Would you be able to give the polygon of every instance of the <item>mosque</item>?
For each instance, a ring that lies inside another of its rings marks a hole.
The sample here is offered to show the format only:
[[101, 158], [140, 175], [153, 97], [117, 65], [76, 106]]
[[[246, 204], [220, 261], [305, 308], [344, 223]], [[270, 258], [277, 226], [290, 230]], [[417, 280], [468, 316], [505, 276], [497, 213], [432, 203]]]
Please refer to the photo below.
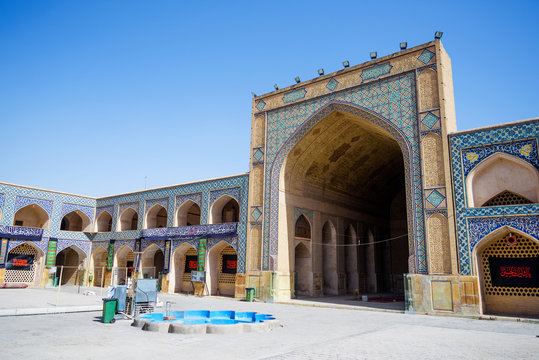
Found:
[[190, 273], [194, 270], [206, 271], [207, 294], [243, 298], [246, 288], [254, 288], [256, 299], [271, 301], [301, 297], [327, 297], [357, 293], [373, 295], [386, 294], [403, 297], [407, 311], [430, 314], [539, 316], [539, 118], [457, 132], [450, 60], [439, 39], [434, 41], [310, 80], [252, 98], [250, 173], [99, 198], [4, 183], [0, 183], [0, 283], [26, 283], [32, 286], [50, 286], [55, 282], [100, 286], [127, 283], [138, 260], [142, 276], [159, 278], [162, 293], [191, 293]]

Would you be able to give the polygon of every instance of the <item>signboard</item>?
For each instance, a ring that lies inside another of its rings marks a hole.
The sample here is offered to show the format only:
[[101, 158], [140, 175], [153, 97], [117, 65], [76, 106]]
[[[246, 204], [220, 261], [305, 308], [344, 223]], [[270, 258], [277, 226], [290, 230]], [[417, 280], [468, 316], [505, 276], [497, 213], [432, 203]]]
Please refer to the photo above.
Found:
[[222, 257], [222, 273], [232, 274], [236, 274], [237, 270], [237, 255], [229, 254], [223, 254]]
[[539, 287], [539, 258], [535, 257], [519, 258], [511, 258], [489, 257], [489, 263], [492, 286], [501, 287], [519, 287], [530, 288]]
[[206, 246], [206, 239], [201, 239], [199, 240], [198, 251], [198, 271], [204, 271], [205, 260]]
[[185, 267], [184, 272], [186, 273], [190, 273], [193, 271], [197, 271], [198, 269], [198, 256], [196, 255], [187, 255], [185, 259]]
[[57, 247], [57, 239], [50, 238], [52, 239], [49, 239], [46, 257], [46, 268], [50, 268], [54, 266], [55, 264], [56, 255]]
[[205, 271], [191, 271], [191, 281], [194, 282], [205, 282], [205, 279], [206, 275]]
[[6, 264], [6, 270], [31, 270], [32, 266], [34, 262], [34, 255], [20, 254], [8, 254], [8, 260]]

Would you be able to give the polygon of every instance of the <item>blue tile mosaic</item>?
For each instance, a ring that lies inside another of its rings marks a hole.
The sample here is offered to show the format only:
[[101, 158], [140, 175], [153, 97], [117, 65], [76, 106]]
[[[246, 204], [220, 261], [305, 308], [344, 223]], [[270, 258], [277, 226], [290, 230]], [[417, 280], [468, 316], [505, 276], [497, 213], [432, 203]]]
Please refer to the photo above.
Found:
[[264, 154], [262, 150], [260, 149], [256, 149], [253, 155], [254, 158], [259, 161], [263, 158]]
[[429, 112], [423, 119], [422, 122], [427, 128], [432, 129], [435, 125], [439, 123], [440, 118]]
[[393, 66], [389, 63], [384, 63], [386, 64], [378, 64], [373, 66], [373, 67], [366, 69], [362, 71], [361, 77], [364, 81], [376, 79], [380, 77], [381, 76], [389, 74]]
[[435, 190], [428, 195], [427, 200], [430, 204], [432, 204], [436, 209], [445, 199], [445, 197], [437, 191]]
[[257, 107], [258, 111], [262, 111], [264, 108], [266, 104], [263, 100], [260, 100], [256, 105], [256, 109]]
[[290, 103], [305, 98], [306, 93], [307, 93], [306, 89], [299, 89], [285, 94], [282, 99], [284, 103]]
[[330, 91], [334, 91], [338, 85], [339, 83], [339, 82], [333, 78], [332, 77], [326, 85], [326, 86]]
[[430, 51], [425, 49], [417, 59], [425, 64], [428, 64], [432, 59], [435, 55], [434, 53]]
[[30, 205], [31, 204], [37, 204], [47, 212], [49, 216], [52, 216], [53, 208], [53, 201], [26, 197], [21, 196], [17, 196], [14, 209], [15, 212], [26, 206]]

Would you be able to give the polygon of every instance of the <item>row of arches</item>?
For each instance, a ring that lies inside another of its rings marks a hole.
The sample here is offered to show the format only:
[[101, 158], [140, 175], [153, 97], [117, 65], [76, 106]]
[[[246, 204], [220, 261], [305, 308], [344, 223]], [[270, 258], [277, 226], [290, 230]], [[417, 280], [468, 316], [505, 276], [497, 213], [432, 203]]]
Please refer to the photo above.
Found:
[[[50, 225], [49, 215], [43, 208], [36, 204], [31, 204], [20, 209], [15, 213], [13, 225], [35, 228], [49, 229]], [[210, 210], [209, 223], [214, 224], [239, 221], [239, 205], [237, 200], [225, 194], [213, 204]], [[174, 226], [184, 226], [201, 225], [201, 210], [198, 204], [189, 199], [177, 209], [175, 216]], [[91, 218], [80, 210], [74, 210], [63, 217], [60, 223], [60, 230], [69, 231], [92, 232]], [[168, 212], [163, 206], [156, 204], [147, 211], [143, 227], [147, 229], [167, 227], [168, 219]], [[138, 230], [139, 217], [137, 211], [130, 207], [120, 213], [117, 231]], [[96, 219], [94, 231], [99, 232], [112, 232], [113, 217], [108, 211], [103, 211]]]
[[[234, 296], [235, 288], [235, 279], [237, 268], [237, 253], [233, 247], [224, 240], [209, 249], [206, 266], [208, 291], [212, 295]], [[115, 267], [117, 271], [117, 279], [113, 278], [110, 273], [103, 271], [106, 267], [107, 251], [102, 247], [98, 247], [93, 254], [93, 260], [94, 286], [107, 286], [113, 283], [120, 285], [126, 284], [133, 272], [135, 258], [133, 250], [125, 244], [115, 254]], [[198, 261], [197, 251], [192, 245], [185, 243], [176, 248], [172, 255], [169, 276], [169, 291], [177, 293], [188, 293], [193, 291], [190, 279], [190, 272], [197, 269]], [[156, 278], [163, 272], [164, 264], [164, 253], [157, 245], [151, 244], [141, 255], [141, 270], [143, 278]]]

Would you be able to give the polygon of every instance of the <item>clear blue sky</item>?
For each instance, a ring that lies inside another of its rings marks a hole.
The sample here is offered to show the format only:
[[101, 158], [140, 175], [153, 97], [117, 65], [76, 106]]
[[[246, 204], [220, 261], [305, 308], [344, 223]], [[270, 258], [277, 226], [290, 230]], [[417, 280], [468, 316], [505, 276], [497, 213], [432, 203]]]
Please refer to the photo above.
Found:
[[252, 91], [262, 94], [273, 90], [273, 84], [291, 85], [296, 75], [305, 80], [316, 77], [316, 70], [322, 67], [329, 73], [340, 69], [342, 60], [349, 59], [352, 65], [367, 61], [369, 52], [375, 50], [382, 56], [398, 51], [399, 41], [407, 41], [410, 47], [431, 41], [435, 30], [444, 31], [443, 42], [452, 59], [457, 120], [459, 130], [539, 116], [539, 72], [538, 1], [329, 1], [30, 1], [0, 0], [0, 127], [2, 143], [0, 181], [58, 190], [92, 196], [102, 196], [144, 189], [145, 175], [148, 188], [248, 172]]

